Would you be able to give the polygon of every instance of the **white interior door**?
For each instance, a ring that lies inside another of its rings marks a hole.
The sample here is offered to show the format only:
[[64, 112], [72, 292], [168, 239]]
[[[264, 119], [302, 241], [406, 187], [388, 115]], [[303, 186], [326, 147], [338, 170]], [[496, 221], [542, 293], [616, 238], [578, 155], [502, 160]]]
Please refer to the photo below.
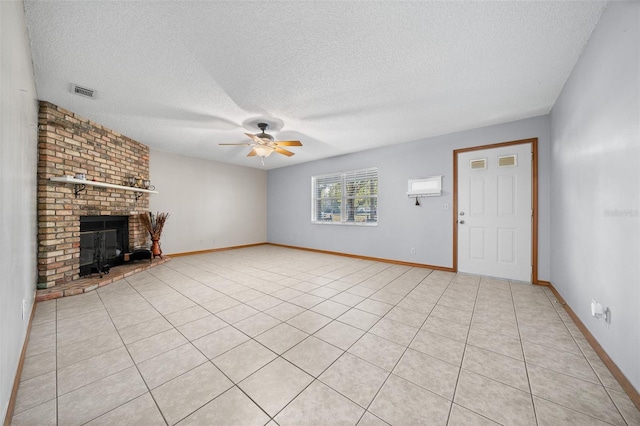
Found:
[[528, 143], [474, 151], [460, 152], [457, 157], [458, 181], [458, 271], [468, 273], [531, 282], [532, 278], [532, 145]]

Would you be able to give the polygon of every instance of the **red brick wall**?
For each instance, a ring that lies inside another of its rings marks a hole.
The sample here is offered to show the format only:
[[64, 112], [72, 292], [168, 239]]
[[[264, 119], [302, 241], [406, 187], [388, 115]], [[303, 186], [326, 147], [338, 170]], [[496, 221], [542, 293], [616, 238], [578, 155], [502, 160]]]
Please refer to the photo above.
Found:
[[74, 193], [74, 185], [50, 181], [50, 177], [74, 176], [78, 173], [85, 173], [87, 179], [118, 185], [126, 185], [126, 178], [132, 176], [149, 178], [149, 151], [148, 147], [107, 128], [48, 102], [40, 102], [39, 119], [38, 160], [38, 288], [46, 288], [77, 279], [79, 272], [80, 216], [91, 215], [129, 215], [130, 249], [145, 244], [147, 236], [136, 215], [148, 211], [149, 194], [143, 194], [137, 201], [134, 192], [89, 186], [76, 197]]

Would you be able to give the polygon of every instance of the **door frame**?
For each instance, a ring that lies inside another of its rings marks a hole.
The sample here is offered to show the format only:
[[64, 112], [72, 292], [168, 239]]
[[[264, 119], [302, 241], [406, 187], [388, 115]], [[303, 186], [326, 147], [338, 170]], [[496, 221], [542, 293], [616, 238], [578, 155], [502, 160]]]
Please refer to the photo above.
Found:
[[466, 152], [497, 148], [513, 145], [531, 144], [532, 156], [532, 166], [531, 170], [532, 176], [531, 185], [532, 183], [531, 194], [532, 198], [531, 203], [532, 207], [531, 246], [532, 283], [542, 285], [544, 284], [538, 281], [538, 157], [537, 148], [538, 138], [530, 138], [486, 145], [472, 147], [459, 149], [453, 151], [453, 209], [452, 213], [453, 227], [453, 271], [458, 273], [458, 185], [458, 154]]

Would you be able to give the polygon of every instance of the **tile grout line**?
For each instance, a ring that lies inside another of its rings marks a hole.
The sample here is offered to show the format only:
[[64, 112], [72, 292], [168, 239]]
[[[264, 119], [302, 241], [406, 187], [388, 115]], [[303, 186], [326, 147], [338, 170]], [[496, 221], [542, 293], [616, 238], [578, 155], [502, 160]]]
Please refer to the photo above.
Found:
[[515, 301], [511, 281], [509, 281], [509, 291], [511, 295], [512, 302], [515, 316], [521, 350], [523, 355], [524, 365], [526, 375], [528, 384], [530, 397], [534, 418], [536, 425], [539, 425], [538, 419], [538, 415], [534, 399], [534, 394], [532, 388], [531, 382], [531, 378], [529, 372], [529, 367], [527, 361], [527, 357], [524, 349], [524, 345], [523, 340], [520, 329], [520, 324], [518, 318], [518, 312]]
[[[122, 342], [124, 347], [129, 355], [136, 369], [147, 389], [147, 390], [158, 410], [158, 411], [167, 425], [169, 423], [166, 418], [165, 415], [158, 404], [157, 401], [143, 376], [139, 369], [138, 365], [133, 358], [130, 353], [129, 349], [122, 339], [120, 332], [117, 327], [113, 324]], [[161, 317], [171, 324], [172, 328], [182, 335], [187, 341], [188, 343], [184, 344], [191, 344], [195, 349], [199, 351], [199, 349], [193, 345], [191, 341], [185, 336], [171, 323], [166, 319], [165, 315], [158, 311], [156, 307], [137, 289], [125, 278], [124, 281], [126, 281], [127, 285], [131, 288], [147, 302], [151, 308], [153, 308], [160, 316]], [[179, 377], [206, 363], [207, 362], [211, 362], [206, 355], [202, 354], [207, 360], [207, 361], [175, 377]], [[150, 359], [160, 356], [176, 348], [174, 348], [169, 350], [162, 353], [158, 354], [153, 357], [149, 358]], [[144, 340], [145, 338], [152, 337], [156, 335], [163, 333], [161, 331], [160, 333], [156, 333], [152, 335], [139, 340], [138, 341]], [[106, 309], [108, 315], [112, 322], [113, 323], [113, 320], [111, 315], [108, 311], [108, 310], [105, 305], [105, 311]], [[155, 277], [156, 279], [166, 285], [169, 285], [164, 281]], [[125, 404], [130, 402], [131, 401], [127, 401]], [[103, 300], [102, 299], [99, 294], [100, 299]], [[147, 361], [148, 360], [144, 360], [143, 362]], [[203, 407], [199, 407], [198, 409], [202, 408]], [[142, 323], [146, 322], [148, 321], [144, 321]], [[135, 399], [139, 397], [139, 396], [135, 398], [133, 399]], [[130, 343], [134, 343], [136, 342], [132, 342]], [[183, 346], [185, 345], [181, 345], [179, 346]], [[158, 387], [161, 386], [160, 384]], [[153, 271], [156, 272], [158, 271]]]
[[[361, 421], [365, 414], [368, 412], [375, 416], [378, 418], [380, 418], [369, 410], [369, 409], [393, 373], [392, 374], [393, 370], [401, 360], [411, 344], [419, 332], [420, 330], [420, 326], [410, 342], [406, 346], [403, 352], [400, 356], [396, 362], [394, 366], [388, 373], [385, 379], [380, 386], [376, 392], [373, 396], [367, 407], [364, 407], [365, 410], [358, 421]], [[401, 301], [405, 299], [408, 295], [412, 291], [431, 275], [432, 271], [424, 277], [421, 281], [413, 286], [410, 292], [409, 292], [404, 296], [400, 300], [400, 301], [395, 304], [393, 308], [386, 312], [388, 313], [394, 308], [398, 306]], [[348, 350], [357, 344], [360, 339], [365, 335], [377, 324], [386, 316], [386, 313], [375, 323], [358, 339], [344, 352], [348, 354]], [[383, 368], [376, 365], [372, 363], [367, 360], [361, 358], [355, 354], [350, 354], [356, 357], [361, 360], [384, 370]], [[428, 314], [423, 321], [421, 327], [426, 321], [429, 316]], [[412, 270], [410, 269], [405, 272], [405, 274]], [[389, 283], [382, 288], [384, 288], [392, 283]], [[383, 338], [385, 337], [377, 336], [384, 339], [390, 341], [390, 340]], [[330, 366], [323, 370], [326, 371]], [[361, 406], [354, 401], [358, 406]], [[339, 391], [333, 389], [337, 392]], [[397, 277], [397, 279], [401, 277]], [[396, 280], [394, 279], [392, 282]], [[352, 309], [356, 309], [355, 307]]]
[[[108, 316], [112, 324], [122, 343], [124, 348], [129, 356], [137, 372], [158, 410], [163, 419], [167, 425], [169, 424], [164, 414], [160, 408], [148, 385], [139, 369], [137, 364], [133, 358], [118, 329], [113, 321], [113, 319], [100, 294], [97, 290], [96, 292], [100, 300], [103, 305]], [[97, 418], [110, 412], [138, 398], [143, 395], [139, 395], [134, 398], [121, 404], [117, 407], [115, 407], [108, 411], [96, 417]], [[137, 292], [140, 296], [144, 298], [128, 281], [125, 277], [123, 280], [127, 283], [127, 285]], [[159, 311], [155, 310], [161, 315], [162, 315]]]
[[[455, 276], [454, 274], [449, 281], [436, 302], [433, 307], [427, 315], [416, 333], [408, 344], [405, 348], [403, 352], [396, 362], [393, 367], [389, 372], [382, 384], [378, 389], [369, 403], [365, 409], [365, 412], [369, 412], [369, 409], [380, 393], [386, 384], [393, 373], [393, 371], [402, 359], [415, 339], [430, 316], [432, 311], [435, 307], [442, 296]], [[403, 297], [394, 307], [401, 303], [405, 298], [409, 297], [410, 292], [412, 291], [426, 280], [433, 273], [432, 269], [431, 272], [412, 288], [412, 290]], [[423, 389], [423, 387], [416, 384], [412, 382], [407, 380], [407, 381]], [[435, 395], [440, 396], [429, 390], [425, 389], [429, 392]], [[376, 413], [371, 413], [374, 415]], [[400, 379], [406, 380], [402, 378]]]
[[[212, 359], [209, 359], [197, 346], [193, 345], [192, 341], [187, 338], [187, 337], [183, 335], [191, 345], [203, 355], [207, 360], [210, 363], [233, 384], [230, 388], [226, 390], [222, 393], [213, 398], [212, 400], [208, 401], [201, 407], [196, 408], [194, 411], [188, 414], [183, 418], [178, 421], [181, 421], [188, 417], [206, 405], [210, 403], [227, 392], [231, 389], [235, 387], [251, 400], [256, 406], [266, 414], [269, 419], [274, 421], [275, 422], [274, 418], [279, 412], [277, 413], [272, 417], [266, 412], [264, 408], [257, 403], [258, 402], [254, 400], [237, 384], [241, 382], [237, 383], [223, 371], [218, 367], [215, 364]], [[235, 324], [244, 320], [245, 319], [235, 322], [237, 323], [229, 323], [221, 319], [223, 321], [227, 324], [227, 326], [231, 327], [248, 337], [248, 340], [240, 344], [233, 347], [222, 353], [217, 355], [216, 357], [223, 355], [228, 352], [234, 349], [247, 342], [252, 340], [257, 343], [264, 347], [266, 349], [275, 354], [276, 354], [276, 358], [275, 358], [268, 363], [261, 367], [257, 370], [255, 371], [250, 374], [254, 374], [267, 366], [277, 359], [280, 358], [284, 359], [285, 361], [289, 363], [289, 361], [284, 358], [281, 357], [281, 355], [274, 352], [269, 348], [265, 346], [260, 342], [256, 340], [255, 339], [255, 338], [248, 335], [241, 330], [237, 328], [234, 324]], [[292, 402], [300, 393], [301, 393], [317, 379], [314, 378], [309, 385], [302, 390], [288, 403]], [[208, 310], [201, 305], [197, 302], [192, 299], [189, 298], [191, 300], [199, 306], [208, 311]], [[192, 369], [185, 372], [176, 377], [179, 377], [193, 370], [193, 369]], [[238, 300], [241, 304], [246, 305], [246, 302], [239, 301], [238, 299], [234, 299], [234, 300]], [[264, 333], [265, 333], [271, 329], [277, 327], [275, 326], [267, 330], [266, 330], [262, 333], [260, 335]], [[214, 317], [218, 318], [216, 314], [214, 313], [210, 312]], [[285, 410], [283, 409], [287, 406], [285, 405], [280, 411]], [[225, 296], [233, 298], [233, 297], [229, 295], [225, 295]], [[277, 318], [282, 323], [287, 323], [284, 321], [282, 321]], [[257, 312], [264, 313], [264, 311], [263, 311], [259, 311]], [[174, 327], [178, 332], [182, 333]], [[211, 333], [208, 334], [212, 334], [216, 332], [215, 331]], [[164, 317], [165, 316], [160, 313], [163, 317], [164, 319]], [[161, 412], [159, 405], [158, 408]], [[282, 301], [283, 304], [286, 301]], [[296, 366], [296, 368], [298, 368], [299, 369], [300, 368]], [[201, 337], [205, 337], [206, 335], [205, 336], [201, 336]], [[184, 296], [186, 297], [188, 298], [188, 296]], [[246, 379], [246, 377], [242, 379]], [[267, 295], [269, 294], [264, 294]], [[158, 355], [159, 356], [162, 354]]]
[[[358, 420], [358, 424], [367, 412], [371, 412], [368, 409], [375, 398], [393, 372], [389, 371], [386, 378], [383, 382], [378, 390], [374, 395], [371, 401], [367, 406], [368, 407], [363, 407], [358, 403], [334, 388], [320, 379], [320, 376], [334, 365], [344, 354], [348, 353], [352, 356], [353, 356], [373, 366], [381, 369], [385, 370], [380, 367], [374, 364], [367, 360], [361, 358], [354, 354], [349, 353], [348, 351], [349, 349], [358, 343], [362, 337], [368, 333], [371, 328], [372, 328], [380, 321], [385, 317], [381, 316], [368, 330], [361, 330], [364, 331], [363, 335], [355, 341], [345, 350], [341, 349], [343, 348], [337, 348], [343, 351], [343, 353], [327, 366], [323, 371], [319, 373], [317, 377], [314, 377], [314, 379], [311, 384], [308, 385], [307, 388], [316, 381], [320, 382], [322, 385], [326, 386], [335, 392], [336, 392], [353, 403], [357, 405], [356, 406], [364, 408], [364, 412], [363, 413]], [[315, 335], [318, 332], [330, 324], [332, 323], [330, 322], [314, 333], [310, 335], [310, 337]], [[343, 323], [336, 318], [331, 321], [336, 321], [341, 322], [341, 323], [352, 327], [357, 328], [349, 324]], [[330, 342], [326, 342], [318, 337], [315, 337], [330, 345], [335, 347], [337, 347], [332, 344]], [[281, 411], [285, 409], [295, 398], [293, 398], [290, 402], [283, 407]], [[417, 287], [420, 283], [417, 283], [413, 288]], [[350, 307], [350, 309], [357, 309], [355, 306], [354, 307]], [[377, 419], [379, 417], [372, 413], [370, 414], [374, 415]], [[398, 360], [398, 363], [402, 357], [402, 354]], [[368, 297], [363, 300], [363, 301], [369, 299]], [[398, 305], [396, 304], [395, 303], [394, 307]], [[404, 273], [400, 275], [400, 276], [404, 275]], [[357, 286], [359, 284], [357, 284], [353, 286]], [[423, 322], [426, 321], [426, 317]], [[405, 350], [408, 349], [408, 345]], [[410, 269], [405, 272], [405, 273], [409, 271]], [[396, 279], [398, 278], [400, 277], [396, 277]], [[425, 278], [423, 280], [427, 278], [425, 276]], [[392, 282], [396, 280], [394, 278], [394, 280]], [[349, 289], [343, 291], [345, 291], [345, 292]], [[430, 275], [429, 273], [427, 276]], [[386, 284], [389, 285], [390, 283]], [[294, 347], [297, 346], [296, 344]], [[405, 296], [404, 295], [403, 300]], [[382, 289], [378, 290], [379, 291]], [[365, 312], [367, 311], [362, 311]], [[389, 339], [384, 339], [387, 340]], [[302, 342], [298, 343], [299, 344]], [[396, 342], [391, 342], [394, 343]]]
[[[321, 372], [319, 373], [317, 377], [309, 375], [314, 378], [309, 385], [304, 388], [293, 398], [273, 416], [272, 420], [290, 404], [305, 390], [315, 382], [319, 382], [323, 385], [326, 386], [346, 398], [350, 401], [354, 403], [358, 406], [360, 406], [359, 404], [352, 400], [348, 397], [337, 390], [333, 388], [329, 385], [320, 380], [319, 377], [326, 371], [342, 357], [347, 352], [349, 348], [356, 344], [359, 339], [354, 342], [346, 351], [341, 348], [339, 348], [330, 343], [323, 340], [315, 336], [315, 334], [326, 327], [334, 321], [338, 321], [337, 318], [331, 318], [329, 317], [332, 321], [327, 324], [316, 331], [312, 334], [309, 334], [308, 337], [299, 342], [287, 350], [288, 351], [292, 349], [297, 346], [310, 337], [314, 337], [344, 352], [330, 364]], [[280, 354], [278, 357], [282, 358], [286, 362], [291, 364], [302, 371], [304, 371], [299, 367], [289, 361]], [[307, 311], [311, 311], [310, 307], [305, 311], [297, 315], [299, 315]], [[364, 359], [363, 361], [375, 366], [375, 365]], [[380, 321], [384, 317], [381, 317], [376, 323]], [[351, 309], [357, 309], [354, 307], [348, 307]], [[367, 333], [369, 331], [364, 331], [363, 335]], [[345, 292], [349, 289], [346, 289], [340, 293]], [[360, 284], [356, 284], [352, 287], [359, 285]], [[301, 331], [306, 333], [306, 331], [302, 330]], [[328, 298], [324, 301], [329, 300]], [[308, 373], [305, 371], [306, 374], [310, 374]], [[375, 325], [375, 324], [371, 326], [373, 327]], [[332, 297], [336, 296], [337, 294], [333, 296]], [[316, 314], [323, 315], [318, 313]], [[351, 326], [348, 323], [347, 325]], [[365, 298], [365, 300], [367, 299], [369, 298]], [[319, 304], [323, 302], [317, 303]], [[356, 355], [350, 354], [354, 356]], [[282, 321], [285, 323], [287, 322]], [[362, 311], [365, 312], [367, 311]], [[365, 411], [366, 413], [366, 408]]]
[[[459, 382], [463, 369], [464, 360], [466, 356], [466, 351], [468, 343], [468, 338], [471, 331], [471, 327], [473, 322], [473, 318], [475, 313], [478, 297], [482, 283], [482, 277], [479, 277], [478, 282], [476, 286], [476, 292], [474, 300], [474, 304], [469, 322], [469, 326], [465, 340], [463, 354], [458, 371], [451, 402], [447, 419], [447, 424], [450, 420], [453, 409], [456, 394], [458, 390], [458, 386]], [[474, 413], [476, 412], [466, 407], [463, 408], [470, 410]], [[483, 418], [488, 418], [478, 413], [475, 414], [481, 415]], [[456, 272], [456, 276], [458, 275]]]
[[[222, 374], [234, 384], [235, 385], [231, 387], [236, 387], [244, 394], [269, 417], [270, 421], [274, 421], [275, 423], [275, 417], [281, 412], [290, 404], [303, 392], [315, 382], [318, 381], [333, 390], [337, 392], [337, 391], [319, 380], [319, 376], [323, 373], [321, 373], [316, 377], [309, 375], [313, 378], [311, 382], [301, 390], [286, 404], [277, 412], [272, 416], [271, 416], [252, 398], [239, 386], [238, 385], [239, 381], [238, 383], [235, 382], [222, 371], [214, 364], [214, 366], [220, 370]], [[254, 374], [261, 370], [279, 358], [283, 359], [286, 362], [292, 365], [296, 368], [302, 371], [306, 374], [309, 374], [303, 370], [299, 367], [292, 363], [288, 360], [281, 355], [283, 354], [279, 354], [273, 351], [269, 348], [264, 345], [253, 337], [246, 335], [246, 333], [242, 332], [242, 330], [237, 329], [234, 325], [236, 323], [230, 324], [228, 325], [230, 326], [249, 337], [249, 340], [253, 340], [257, 343], [264, 347], [268, 350], [275, 353], [277, 357], [265, 365], [261, 367], [250, 375], [247, 377], [249, 377]], [[300, 329], [287, 323], [286, 321], [282, 321], [278, 318], [275, 318], [282, 322], [280, 323], [283, 324], [287, 324], [297, 329], [306, 333], [306, 331]], [[306, 308], [304, 311], [296, 315], [294, 315], [294, 317], [302, 314], [308, 311], [315, 312], [310, 309], [311, 308]], [[275, 327], [275, 326], [267, 330], [254, 337], [258, 337], [258, 336], [263, 334]], [[303, 341], [314, 335], [316, 333], [310, 334], [307, 333], [308, 335]], [[224, 354], [228, 352], [233, 349], [233, 348], [232, 348], [222, 354], [217, 355], [219, 356]], [[287, 351], [291, 349], [301, 343], [302, 341], [297, 344], [287, 350]], [[321, 330], [322, 328], [326, 327], [326, 325], [317, 330], [316, 332]], [[340, 357], [338, 357], [331, 365], [337, 361]], [[323, 372], [327, 370], [327, 369], [331, 367], [329, 365]], [[282, 303], [286, 303], [284, 302], [291, 303], [288, 301], [282, 301]], [[245, 305], [246, 305], [246, 302], [239, 302], [241, 303]], [[329, 323], [327, 325], [336, 319], [330, 318], [332, 321]], [[212, 363], [213, 365], [213, 363], [212, 359], [208, 361]], [[203, 407], [199, 407], [198, 409], [194, 411], [194, 412], [198, 410]], [[303, 294], [309, 294], [308, 292], [304, 292]], [[192, 413], [188, 414], [185, 418], [192, 414]], [[267, 314], [263, 311], [258, 311], [263, 313]], [[234, 347], [235, 348], [241, 345], [238, 345]], [[344, 350], [343, 354], [347, 352], [345, 351]], [[221, 395], [218, 395], [214, 400], [215, 399]], [[240, 320], [239, 322], [243, 321], [244, 320]], [[206, 355], [202, 354], [207, 358]], [[323, 315], [318, 313], [317, 313], [319, 315]], [[288, 287], [286, 288], [290, 288], [292, 287]], [[328, 300], [330, 299], [326, 299], [324, 300]], [[245, 376], [245, 378], [243, 380], [247, 378]], [[198, 302], [193, 301], [196, 303]], [[290, 319], [293, 318], [292, 316]], [[341, 348], [337, 348], [340, 349], [341, 351]], [[196, 349], [198, 349], [197, 346]], [[298, 306], [300, 305], [295, 305]], [[350, 309], [352, 308], [351, 306]], [[207, 404], [209, 403], [208, 401]]]
[[[550, 297], [548, 293], [543, 290], [542, 293], [544, 294], [549, 302], [552, 306], [556, 314], [571, 337], [572, 340], [576, 345], [580, 351], [583, 357], [600, 383], [601, 386], [607, 395], [610, 401], [616, 409], [618, 413], [625, 423], [628, 425], [629, 423], [626, 418], [623, 414], [620, 409], [611, 396], [607, 388], [602, 381], [602, 380], [593, 367], [591, 363], [584, 352], [583, 348], [579, 345], [575, 337], [571, 332], [567, 326], [567, 324], [559, 313], [556, 307], [557, 303], [554, 304]], [[562, 372], [560, 373], [577, 379], [583, 380], [572, 375]], [[582, 414], [592, 417], [590, 414], [584, 413], [580, 411], [574, 410]], [[556, 403], [556, 404], [564, 406], [564, 405]], [[604, 421], [603, 420], [598, 418], [598, 420]], [[570, 409], [570, 407], [565, 407]]]
[[[205, 403], [202, 406], [198, 407], [193, 411], [187, 414], [182, 418], [178, 422], [182, 421], [227, 392], [235, 387], [236, 387], [242, 392], [264, 412], [264, 410], [239, 387], [236, 382], [235, 382], [223, 371], [205, 354], [186, 336], [175, 326], [171, 322], [167, 320], [163, 313], [159, 314], [172, 325], [172, 327], [186, 339], [189, 345], [193, 346], [196, 350], [202, 354], [207, 361], [200, 365], [186, 371], [171, 379], [170, 381], [173, 380], [186, 374], [204, 364], [209, 363], [227, 379], [233, 385], [227, 389], [223, 392]], [[252, 340], [251, 336], [245, 335], [247, 334], [238, 329], [232, 324], [218, 317], [215, 313], [211, 312], [196, 301], [185, 295], [171, 286], [170, 284], [165, 281], [159, 280], [161, 281], [183, 296], [187, 298], [197, 305], [204, 309], [208, 312], [214, 317], [219, 319], [228, 325], [222, 328], [231, 327], [243, 334], [249, 338], [247, 341]], [[245, 343], [245, 342], [239, 344], [216, 356], [220, 356], [232, 350]], [[214, 331], [198, 338], [205, 337], [216, 332], [217, 330]], [[174, 268], [170, 268], [178, 273], [181, 273]], [[207, 285], [199, 281], [195, 280], [201, 284], [206, 286]], [[158, 386], [159, 387], [169, 382], [168, 381]], [[233, 298], [232, 296], [225, 294], [225, 296]], [[162, 411], [158, 405], [159, 412], [163, 412]], [[245, 302], [237, 301], [243, 304]], [[163, 354], [159, 354], [155, 356], [160, 356]], [[265, 413], [269, 418], [269, 416], [265, 411]], [[241, 284], [234, 281], [237, 284]]]
[[[204, 364], [209, 363], [226, 378], [232, 383], [232, 386], [227, 389], [223, 392], [205, 403], [202, 406], [198, 407], [193, 411], [187, 414], [175, 423], [179, 423], [213, 401], [227, 392], [233, 388], [236, 387], [244, 394], [253, 402], [271, 419], [271, 418], [266, 411], [245, 393], [227, 374], [223, 371], [205, 354], [186, 336], [175, 326], [171, 322], [167, 320], [165, 316], [154, 307], [143, 295], [138, 292], [160, 315], [163, 318], [170, 323], [172, 327], [186, 339], [188, 343], [184, 344], [186, 345], [188, 344], [195, 348], [199, 352], [200, 352], [207, 361], [182, 373], [168, 381], [156, 387], [157, 388], [169, 382], [190, 372]], [[227, 324], [228, 325], [222, 328], [231, 327], [243, 334], [249, 338], [249, 340], [254, 340], [249, 336], [245, 334], [245, 333], [233, 326], [233, 324], [227, 322], [218, 317], [213, 313], [209, 311], [197, 302], [185, 295], [181, 293], [183, 296], [188, 298], [198, 306], [208, 311], [211, 315]], [[153, 399], [155, 404], [166, 423], [169, 424], [165, 416], [152, 393], [149, 388], [149, 393]], [[222, 355], [247, 342], [244, 342], [240, 344], [233, 347], [222, 353], [217, 355], [218, 356]], [[170, 350], [162, 353], [148, 359], [151, 359], [160, 356], [172, 350]], [[204, 336], [200, 336], [199, 338], [206, 337], [207, 335], [215, 333], [217, 330]], [[160, 279], [160, 281], [167, 285], [173, 289], [172, 287], [164, 281]], [[148, 386], [143, 378], [143, 380], [148, 389]], [[137, 369], [137, 364], [134, 362], [134, 363]], [[139, 372], [142, 378], [143, 377], [141, 373]], [[179, 291], [174, 289], [175, 291], [179, 292]]]

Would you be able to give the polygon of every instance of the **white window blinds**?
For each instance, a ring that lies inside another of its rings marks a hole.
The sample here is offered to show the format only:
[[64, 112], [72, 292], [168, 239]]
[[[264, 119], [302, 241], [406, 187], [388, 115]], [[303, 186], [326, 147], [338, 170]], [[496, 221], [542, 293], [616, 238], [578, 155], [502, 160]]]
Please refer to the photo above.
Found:
[[322, 223], [376, 225], [377, 221], [378, 172], [376, 167], [312, 177], [313, 204], [312, 209], [312, 222]]

